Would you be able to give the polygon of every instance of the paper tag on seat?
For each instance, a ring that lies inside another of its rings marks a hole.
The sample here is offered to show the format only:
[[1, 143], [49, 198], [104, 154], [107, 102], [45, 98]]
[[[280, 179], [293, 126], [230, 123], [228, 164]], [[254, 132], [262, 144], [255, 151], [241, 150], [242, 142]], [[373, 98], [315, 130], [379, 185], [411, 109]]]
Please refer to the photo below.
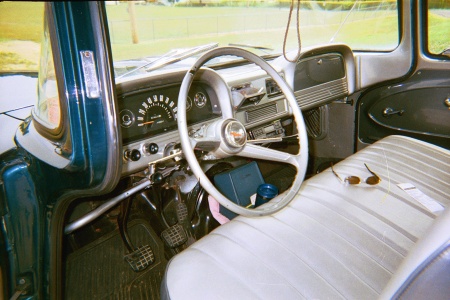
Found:
[[440, 203], [426, 195], [412, 184], [410, 183], [401, 183], [396, 185], [399, 187], [424, 206], [430, 211], [434, 213], [438, 212], [443, 210], [444, 208]]
[[255, 205], [256, 199], [257, 194], [256, 193], [250, 196], [250, 201], [253, 206]]

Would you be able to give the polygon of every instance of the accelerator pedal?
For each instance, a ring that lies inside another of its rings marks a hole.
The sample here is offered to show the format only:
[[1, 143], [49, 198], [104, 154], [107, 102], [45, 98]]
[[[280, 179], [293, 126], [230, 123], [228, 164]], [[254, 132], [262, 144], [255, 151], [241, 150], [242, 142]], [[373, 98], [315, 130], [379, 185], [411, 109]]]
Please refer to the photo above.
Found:
[[124, 256], [124, 258], [135, 272], [139, 272], [145, 269], [150, 265], [154, 263], [155, 259], [154, 253], [149, 245], [144, 245], [146, 246], [141, 246], [135, 249], [135, 250]]
[[187, 242], [187, 236], [185, 231], [181, 225], [177, 224], [175, 224], [175, 225], [168, 228], [162, 232], [162, 238], [167, 245], [167, 246], [171, 248], [175, 248], [180, 246]]

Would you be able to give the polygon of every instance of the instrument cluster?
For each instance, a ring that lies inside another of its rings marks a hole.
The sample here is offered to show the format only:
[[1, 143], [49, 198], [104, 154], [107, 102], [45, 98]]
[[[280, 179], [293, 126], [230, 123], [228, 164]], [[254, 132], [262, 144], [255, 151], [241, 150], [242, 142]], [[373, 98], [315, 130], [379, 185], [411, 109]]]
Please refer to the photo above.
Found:
[[[122, 133], [123, 144], [125, 144], [144, 139], [153, 137], [177, 129], [177, 119], [178, 109], [177, 104], [180, 85], [176, 85], [155, 89], [142, 90], [127, 94], [122, 95], [119, 99], [119, 105], [120, 109], [119, 116]], [[194, 83], [191, 88], [187, 100], [186, 106], [188, 125], [218, 117], [213, 112], [211, 98], [207, 91], [207, 87], [200, 83]]]

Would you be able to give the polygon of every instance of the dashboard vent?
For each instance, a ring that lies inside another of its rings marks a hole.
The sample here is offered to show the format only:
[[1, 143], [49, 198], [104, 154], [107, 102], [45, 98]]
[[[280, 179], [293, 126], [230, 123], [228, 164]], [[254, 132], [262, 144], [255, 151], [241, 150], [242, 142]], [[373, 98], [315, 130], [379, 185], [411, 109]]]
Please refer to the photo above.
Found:
[[272, 104], [270, 105], [262, 108], [249, 111], [246, 112], [246, 119], [247, 123], [251, 123], [267, 117], [269, 115], [275, 115], [278, 111], [277, 106], [276, 104]]

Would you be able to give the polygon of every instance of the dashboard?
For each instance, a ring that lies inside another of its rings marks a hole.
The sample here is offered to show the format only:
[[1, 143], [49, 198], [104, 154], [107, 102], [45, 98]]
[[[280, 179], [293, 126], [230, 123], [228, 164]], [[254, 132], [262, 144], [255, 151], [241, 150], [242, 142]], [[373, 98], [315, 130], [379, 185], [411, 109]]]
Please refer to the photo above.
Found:
[[[246, 64], [214, 70], [206, 68], [199, 71], [188, 93], [187, 106], [187, 120], [190, 133], [194, 132], [225, 115], [235, 118], [246, 127], [249, 140], [284, 135], [284, 126], [288, 124], [291, 113], [287, 101], [272, 78], [254, 64]], [[164, 71], [156, 71], [146, 74], [124, 79], [116, 84], [119, 104], [119, 120], [121, 129], [123, 150], [123, 163], [122, 176], [144, 170], [151, 162], [168, 155], [179, 140], [177, 125], [178, 97], [183, 78], [187, 71], [186, 69], [173, 69]], [[303, 111], [319, 107], [336, 100], [344, 99], [355, 90], [355, 64], [352, 51], [347, 46], [338, 44], [304, 50], [296, 63], [289, 62], [281, 56], [270, 63], [292, 88], [298, 104]]]

